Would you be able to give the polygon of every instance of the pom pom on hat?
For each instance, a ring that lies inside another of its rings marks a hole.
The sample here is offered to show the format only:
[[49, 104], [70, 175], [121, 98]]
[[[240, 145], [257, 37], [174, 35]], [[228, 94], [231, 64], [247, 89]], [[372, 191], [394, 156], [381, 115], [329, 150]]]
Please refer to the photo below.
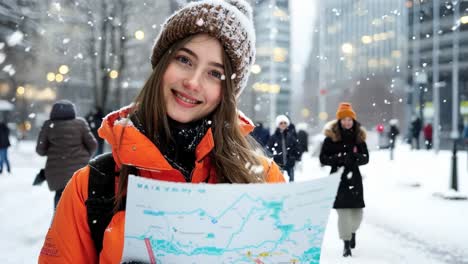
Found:
[[153, 70], [165, 52], [176, 42], [192, 35], [205, 33], [219, 40], [223, 46], [231, 64], [233, 71], [232, 76], [227, 77], [233, 80], [235, 87], [234, 94], [238, 97], [246, 86], [251, 67], [255, 61], [255, 31], [252, 19], [252, 7], [244, 0], [204, 0], [188, 3], [169, 17], [162, 26], [153, 48], [151, 59]]
[[336, 118], [339, 120], [346, 118], [344, 117], [349, 117], [355, 120], [357, 120], [357, 117], [355, 112], [353, 111], [351, 103], [343, 102], [341, 103], [340, 103], [336, 113]]
[[253, 12], [251, 7], [246, 1], [242, 0], [227, 0], [225, 1], [234, 6], [238, 9], [250, 20], [252, 20], [253, 16], [252, 14]]

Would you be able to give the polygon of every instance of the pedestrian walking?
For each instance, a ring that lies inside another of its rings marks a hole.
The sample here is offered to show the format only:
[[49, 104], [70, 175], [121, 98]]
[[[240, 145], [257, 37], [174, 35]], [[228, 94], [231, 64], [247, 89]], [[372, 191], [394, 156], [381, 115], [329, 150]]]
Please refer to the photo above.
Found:
[[393, 160], [394, 156], [394, 151], [397, 137], [400, 133], [398, 126], [398, 120], [396, 119], [392, 119], [389, 121], [390, 127], [388, 133], [389, 140], [390, 146], [389, 144], [390, 152], [390, 159]]
[[427, 123], [424, 127], [423, 131], [425, 143], [426, 149], [429, 150], [432, 148], [433, 136], [433, 128], [431, 123]]
[[297, 137], [299, 156], [298, 160], [299, 160], [303, 159], [302, 158], [303, 153], [308, 152], [308, 148], [309, 142], [308, 138], [309, 136], [307, 132], [307, 124], [305, 123], [299, 123], [297, 126]]
[[420, 118], [418, 117], [413, 117], [410, 128], [411, 130], [411, 149], [417, 148], [415, 149], [419, 150], [420, 148], [420, 143], [419, 143], [421, 128], [422, 130], [422, 123]]
[[11, 145], [9, 139], [10, 131], [6, 123], [4, 122], [0, 122], [0, 174], [4, 173], [3, 172], [3, 167], [4, 163], [6, 165], [6, 169], [8, 173], [11, 173], [11, 169], [10, 164], [8, 157], [8, 149]]
[[254, 139], [264, 148], [265, 148], [268, 142], [270, 135], [269, 130], [264, 127], [262, 122], [257, 122], [257, 123], [254, 129], [251, 134]]
[[339, 167], [344, 167], [333, 208], [337, 209], [338, 217], [338, 227], [340, 239], [344, 241], [344, 249], [343, 256], [347, 257], [352, 255], [351, 249], [356, 246], [356, 233], [362, 221], [363, 215], [363, 209], [365, 206], [364, 199], [362, 178], [360, 173], [359, 166], [367, 164], [369, 160], [369, 155], [366, 143], [366, 133], [357, 120], [356, 114], [352, 108], [352, 104], [343, 102], [339, 106], [336, 113], [336, 119], [325, 125], [324, 132], [326, 137], [323, 142], [320, 154], [320, 162], [324, 165], [331, 166], [331, 173], [336, 172]]
[[97, 151], [95, 152], [95, 156], [97, 156], [103, 153], [104, 149], [104, 141], [98, 134], [98, 130], [101, 124], [104, 117], [104, 113], [101, 107], [95, 106], [86, 116], [85, 118], [88, 123], [88, 124], [93, 135], [97, 141]]
[[[283, 182], [283, 177], [277, 165], [266, 157], [256, 152], [250, 134], [254, 127], [252, 122], [237, 110], [237, 101], [242, 91], [246, 86], [249, 73], [255, 57], [255, 39], [251, 7], [244, 1], [201, 0], [187, 4], [166, 20], [154, 45], [151, 56], [152, 72], [133, 104], [109, 114], [104, 119], [98, 134], [111, 145], [112, 152], [111, 159], [104, 159], [108, 154], [96, 158], [90, 165], [78, 171], [66, 187], [39, 257], [39, 263], [120, 263], [124, 244], [125, 208], [124, 204], [129, 173], [142, 177], [175, 182], [208, 183], [250, 183]], [[112, 198], [104, 201], [86, 188], [96, 180], [96, 176], [108, 175], [112, 175], [110, 187]], [[110, 210], [105, 219], [89, 217], [88, 211], [93, 215], [109, 208], [110, 203]], [[110, 171], [106, 170], [107, 166], [99, 161], [111, 162]], [[96, 227], [103, 227], [99, 233], [95, 232]]]
[[48, 186], [51, 191], [55, 191], [54, 204], [54, 208], [56, 208], [65, 187], [75, 171], [86, 165], [96, 149], [97, 143], [88, 125], [84, 119], [76, 117], [76, 112], [74, 104], [67, 100], [59, 100], [53, 104], [49, 119], [44, 122], [41, 129], [37, 140], [36, 151], [40, 156], [46, 156], [47, 158], [45, 169], [45, 176]]
[[299, 159], [300, 155], [296, 134], [289, 129], [290, 125], [289, 120], [285, 115], [280, 115], [276, 117], [276, 125], [277, 127], [274, 133], [270, 138], [267, 145], [267, 149], [272, 156], [274, 160], [280, 167], [282, 171], [287, 173], [289, 177], [289, 182], [294, 182], [294, 169], [296, 161]]

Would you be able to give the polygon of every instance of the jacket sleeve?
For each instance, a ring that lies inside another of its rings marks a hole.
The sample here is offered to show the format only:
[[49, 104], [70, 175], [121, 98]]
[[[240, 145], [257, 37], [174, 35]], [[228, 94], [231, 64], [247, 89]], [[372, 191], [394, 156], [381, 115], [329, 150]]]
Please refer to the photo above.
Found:
[[278, 166], [273, 160], [266, 159], [263, 161], [263, 165], [266, 170], [267, 170], [266, 175], [266, 182], [269, 183], [284, 183], [285, 181], [284, 177], [281, 171]]
[[290, 148], [288, 151], [288, 155], [289, 153], [291, 157], [294, 161], [298, 161], [300, 159], [301, 155], [301, 150], [300, 150], [298, 137], [294, 135], [292, 135], [292, 143]]
[[329, 150], [331, 146], [331, 139], [327, 137], [324, 141], [322, 145], [319, 157], [321, 164], [325, 165], [334, 166], [340, 166], [344, 165], [344, 156], [339, 156], [339, 155], [335, 153], [331, 153]]
[[97, 141], [91, 131], [89, 125], [85, 122], [87, 121], [83, 120], [83, 141], [86, 148], [90, 154], [91, 157], [95, 152], [97, 148]]
[[38, 264], [87, 263], [93, 264], [98, 262], [98, 257], [91, 237], [87, 219], [87, 213], [85, 204], [88, 194], [88, 187], [89, 167], [85, 167], [77, 171], [66, 187], [62, 195], [59, 203], [51, 226], [49, 229], [39, 256]]
[[48, 137], [48, 128], [50, 124], [50, 123], [46, 121], [43, 125], [40, 131], [37, 141], [36, 149], [36, 153], [40, 155], [41, 156], [46, 156], [48, 151], [49, 146]]
[[369, 161], [369, 155], [366, 143], [364, 142], [357, 146], [358, 150], [358, 152], [353, 154], [354, 157], [357, 165], [359, 166], [367, 164]]

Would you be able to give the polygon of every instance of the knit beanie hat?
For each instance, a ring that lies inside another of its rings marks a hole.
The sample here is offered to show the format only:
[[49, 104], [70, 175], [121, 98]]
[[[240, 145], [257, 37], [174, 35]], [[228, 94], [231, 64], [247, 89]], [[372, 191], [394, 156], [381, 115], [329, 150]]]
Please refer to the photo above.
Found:
[[75, 119], [76, 115], [75, 105], [70, 101], [68, 100], [59, 100], [54, 103], [50, 114], [50, 120], [68, 120]]
[[250, 69], [255, 60], [255, 32], [252, 20], [252, 10], [250, 5], [244, 0], [205, 0], [188, 3], [169, 17], [164, 23], [153, 47], [153, 52], [151, 58], [153, 70], [162, 56], [170, 47], [175, 42], [194, 34], [205, 33], [219, 40], [230, 60], [233, 70], [232, 76], [225, 76], [233, 80], [235, 87], [235, 94], [238, 97], [246, 85], [250, 73]]
[[336, 113], [336, 118], [339, 120], [346, 118], [344, 117], [349, 117], [355, 120], [357, 120], [357, 118], [356, 114], [353, 110], [351, 104], [352, 103], [343, 102], [341, 103], [340, 103]]
[[279, 126], [281, 122], [286, 122], [287, 126], [289, 126], [290, 122], [288, 117], [284, 115], [278, 115], [276, 118], [276, 124], [277, 128]]

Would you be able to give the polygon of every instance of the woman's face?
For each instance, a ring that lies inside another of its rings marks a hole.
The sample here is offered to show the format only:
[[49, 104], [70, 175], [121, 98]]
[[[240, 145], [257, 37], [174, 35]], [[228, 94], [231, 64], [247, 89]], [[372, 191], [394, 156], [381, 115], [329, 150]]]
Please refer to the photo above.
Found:
[[163, 76], [162, 84], [167, 113], [170, 118], [181, 123], [186, 123], [198, 120], [208, 115], [217, 107], [221, 100], [222, 87], [225, 77], [223, 61], [223, 51], [221, 43], [216, 39], [206, 34], [198, 34], [192, 38], [189, 42], [179, 49], [170, 63]]
[[354, 123], [352, 118], [348, 117], [346, 117], [340, 120], [342, 128], [345, 129], [351, 129], [353, 127], [353, 123]]

